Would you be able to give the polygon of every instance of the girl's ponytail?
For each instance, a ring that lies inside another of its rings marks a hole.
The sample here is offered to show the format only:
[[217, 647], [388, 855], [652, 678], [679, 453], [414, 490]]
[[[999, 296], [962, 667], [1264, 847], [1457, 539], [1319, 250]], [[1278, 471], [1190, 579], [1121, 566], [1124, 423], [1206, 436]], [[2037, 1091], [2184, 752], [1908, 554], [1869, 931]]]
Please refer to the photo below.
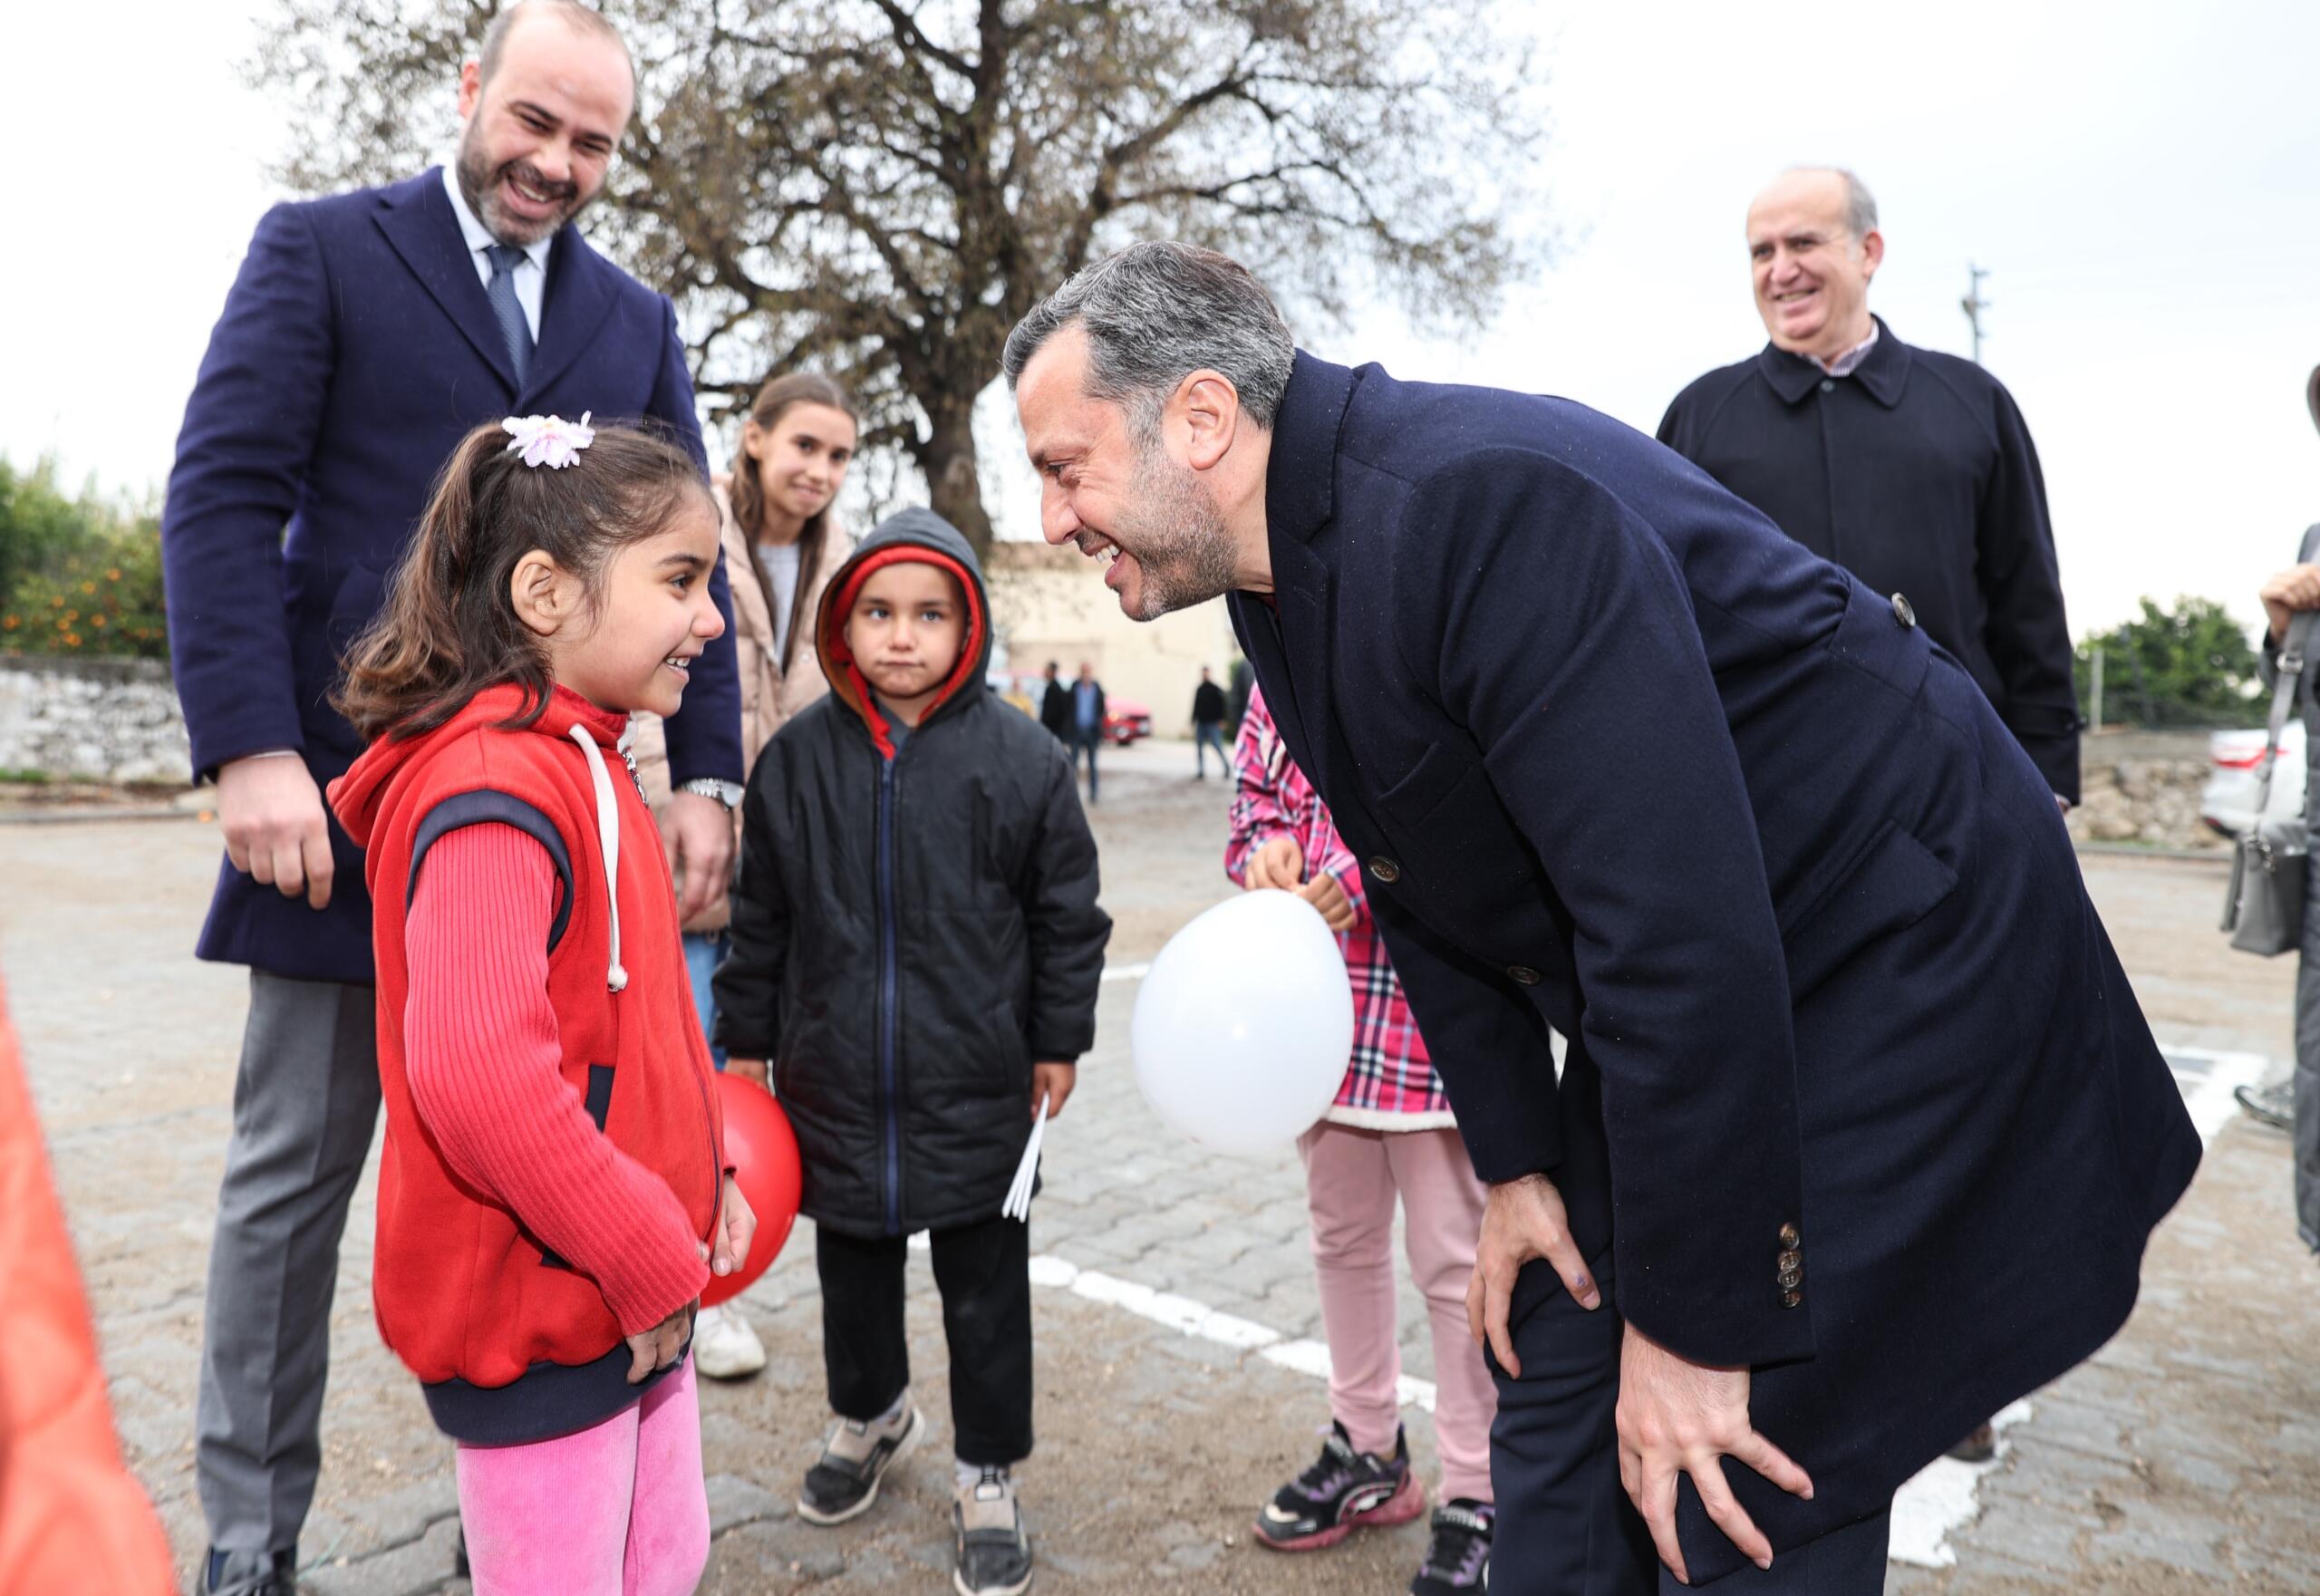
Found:
[[446, 461], [379, 614], [353, 643], [332, 701], [366, 742], [383, 735], [411, 736], [440, 726], [484, 688], [513, 682], [525, 689], [525, 707], [511, 723], [527, 724], [545, 711], [554, 680], [541, 640], [516, 616], [509, 590], [515, 566], [531, 549], [545, 551], [594, 590], [606, 560], [621, 546], [662, 531], [683, 503], [706, 499], [706, 488], [696, 459], [665, 431], [600, 424], [588, 446], [563, 469], [528, 465], [509, 450], [508, 430], [496, 420], [471, 430]]

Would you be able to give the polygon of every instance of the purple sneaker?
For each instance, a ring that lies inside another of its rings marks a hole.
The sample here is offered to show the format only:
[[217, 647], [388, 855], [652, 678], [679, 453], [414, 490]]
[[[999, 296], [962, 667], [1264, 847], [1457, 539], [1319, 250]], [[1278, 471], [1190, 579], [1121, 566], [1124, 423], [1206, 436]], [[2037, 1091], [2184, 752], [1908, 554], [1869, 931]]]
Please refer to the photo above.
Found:
[[1411, 1596], [1451, 1596], [1487, 1590], [1489, 1560], [1494, 1523], [1494, 1505], [1468, 1498], [1456, 1498], [1437, 1508], [1431, 1518], [1432, 1538], [1426, 1556], [1410, 1587]]
[[1259, 1543], [1281, 1551], [1317, 1550], [1338, 1543], [1360, 1526], [1408, 1523], [1424, 1511], [1424, 1493], [1409, 1468], [1406, 1438], [1397, 1430], [1395, 1455], [1390, 1458], [1355, 1450], [1342, 1424], [1333, 1422], [1318, 1461], [1277, 1493], [1255, 1521]]

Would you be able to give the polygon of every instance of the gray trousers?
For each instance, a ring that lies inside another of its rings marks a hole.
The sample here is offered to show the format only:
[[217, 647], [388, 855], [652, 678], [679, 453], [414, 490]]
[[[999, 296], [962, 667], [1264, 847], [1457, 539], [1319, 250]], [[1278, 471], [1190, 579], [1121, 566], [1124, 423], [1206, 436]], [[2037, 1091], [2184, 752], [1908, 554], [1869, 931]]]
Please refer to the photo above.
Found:
[[213, 1547], [231, 1552], [280, 1552], [295, 1546], [312, 1501], [321, 1464], [319, 1428], [328, 1362], [329, 1322], [345, 1217], [372, 1141], [380, 1108], [373, 986], [297, 980], [253, 970], [250, 1007], [234, 1096], [234, 1118], [209, 1268], [197, 1418], [197, 1476]]
[[[2308, 895], [2304, 920], [2296, 1000], [2296, 1058], [2293, 1074], [2295, 1205], [2299, 1233], [2307, 1246], [2320, 1252], [2320, 904]], [[2320, 886], [2320, 867], [2312, 868], [2312, 885]], [[2315, 790], [2320, 790], [2320, 778], [2315, 778]]]

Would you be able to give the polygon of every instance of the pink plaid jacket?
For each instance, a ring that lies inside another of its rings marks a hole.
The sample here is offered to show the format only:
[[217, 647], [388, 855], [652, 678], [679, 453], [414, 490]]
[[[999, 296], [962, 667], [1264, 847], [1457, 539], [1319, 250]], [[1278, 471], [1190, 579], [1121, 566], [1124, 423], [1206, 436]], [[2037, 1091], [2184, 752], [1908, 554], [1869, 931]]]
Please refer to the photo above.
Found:
[[1296, 840], [1305, 858], [1308, 880], [1323, 870], [1336, 878], [1357, 911], [1356, 925], [1339, 936], [1351, 983], [1355, 1025], [1351, 1060], [1327, 1120], [1369, 1129], [1412, 1130], [1448, 1127], [1455, 1122], [1369, 912], [1358, 864], [1339, 837], [1327, 808], [1289, 756], [1258, 690], [1252, 690], [1232, 758], [1237, 787], [1231, 810], [1224, 870], [1236, 883], [1242, 880], [1251, 855], [1266, 841], [1285, 835]]

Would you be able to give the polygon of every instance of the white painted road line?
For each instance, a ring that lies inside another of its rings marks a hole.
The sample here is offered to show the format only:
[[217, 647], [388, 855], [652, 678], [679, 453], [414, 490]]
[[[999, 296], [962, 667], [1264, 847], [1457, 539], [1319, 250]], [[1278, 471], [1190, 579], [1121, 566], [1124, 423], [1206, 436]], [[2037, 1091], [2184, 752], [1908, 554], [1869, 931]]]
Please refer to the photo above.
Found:
[[[1039, 1253], [1030, 1259], [1030, 1276], [1035, 1285], [1068, 1290], [1083, 1298], [1118, 1309], [1198, 1339], [1242, 1351], [1255, 1351], [1267, 1361], [1325, 1381], [1331, 1372], [1327, 1347], [1306, 1338], [1291, 1339], [1266, 1326], [1217, 1311], [1198, 1301], [1078, 1266], [1053, 1253]], [[1399, 1382], [1400, 1403], [1433, 1412], [1436, 1389], [1432, 1382], [1404, 1376]]]

